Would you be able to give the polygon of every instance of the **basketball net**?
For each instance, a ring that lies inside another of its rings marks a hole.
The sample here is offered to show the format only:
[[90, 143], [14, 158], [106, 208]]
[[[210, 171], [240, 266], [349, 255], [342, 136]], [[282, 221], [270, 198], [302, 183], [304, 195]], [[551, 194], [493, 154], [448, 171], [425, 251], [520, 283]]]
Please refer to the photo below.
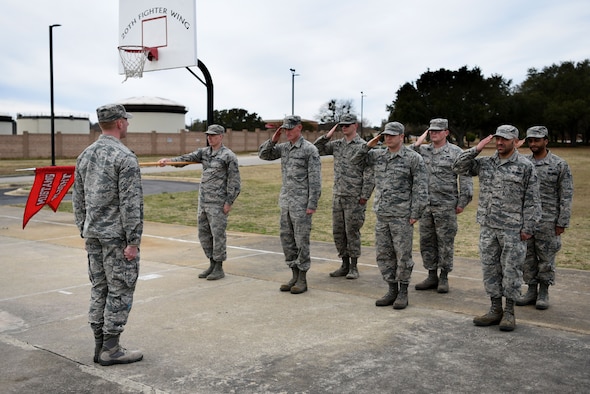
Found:
[[124, 83], [129, 78], [142, 78], [146, 59], [150, 58], [151, 50], [149, 47], [139, 46], [119, 46], [118, 48], [125, 74]]

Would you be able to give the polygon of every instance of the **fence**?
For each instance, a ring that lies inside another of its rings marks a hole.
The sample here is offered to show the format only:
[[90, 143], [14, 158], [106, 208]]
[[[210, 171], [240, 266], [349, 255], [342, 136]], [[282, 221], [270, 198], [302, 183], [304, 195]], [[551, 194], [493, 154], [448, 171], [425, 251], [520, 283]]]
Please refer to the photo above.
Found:
[[[153, 156], [168, 157], [190, 152], [207, 145], [205, 134], [201, 132], [159, 133], [153, 131], [144, 133], [130, 133], [121, 141], [139, 156]], [[0, 135], [0, 159], [26, 159], [51, 158], [51, 134], [31, 134], [25, 131], [22, 135]], [[92, 130], [89, 134], [63, 134], [57, 131], [54, 136], [55, 152], [55, 158], [75, 158], [89, 145], [98, 139], [100, 132]], [[240, 131], [227, 130], [223, 141], [224, 145], [236, 153], [250, 152], [257, 151], [259, 146], [266, 140], [272, 137], [274, 130], [257, 130], [251, 132], [246, 130]], [[324, 132], [304, 131], [303, 137], [312, 142]], [[286, 139], [283, 134], [282, 140]]]

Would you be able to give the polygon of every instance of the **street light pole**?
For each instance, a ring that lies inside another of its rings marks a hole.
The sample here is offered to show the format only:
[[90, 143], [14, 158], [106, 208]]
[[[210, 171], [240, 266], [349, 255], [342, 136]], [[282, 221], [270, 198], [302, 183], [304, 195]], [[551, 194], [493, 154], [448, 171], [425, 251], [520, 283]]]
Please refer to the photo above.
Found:
[[49, 26], [49, 41], [50, 63], [50, 96], [51, 114], [50, 118], [51, 126], [51, 165], [55, 167], [55, 131], [54, 100], [53, 77], [53, 28], [61, 26], [60, 24], [54, 24]]
[[291, 68], [290, 70], [292, 74], [292, 101], [292, 115], [294, 115], [294, 80], [295, 76], [299, 76], [299, 74], [295, 74], [296, 69]]
[[361, 106], [360, 117], [361, 133], [361, 137], [363, 134], [363, 100], [365, 96], [362, 90], [361, 92]]

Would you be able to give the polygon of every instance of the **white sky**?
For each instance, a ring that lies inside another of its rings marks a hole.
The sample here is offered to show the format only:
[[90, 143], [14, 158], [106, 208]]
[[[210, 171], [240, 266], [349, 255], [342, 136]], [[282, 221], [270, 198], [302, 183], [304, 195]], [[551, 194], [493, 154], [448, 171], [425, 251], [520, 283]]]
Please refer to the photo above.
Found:
[[[295, 68], [295, 113], [312, 120], [329, 99], [352, 100], [358, 116], [364, 91], [363, 116], [367, 123], [377, 127], [387, 116], [386, 105], [391, 104], [399, 87], [405, 83], [416, 81], [425, 71], [479, 67], [486, 78], [496, 73], [520, 85], [531, 66], [538, 69], [565, 61], [580, 61], [590, 58], [590, 3], [586, 0], [505, 0], [487, 1], [465, 0], [414, 0], [410, 2], [395, 0], [197, 0], [197, 56], [209, 69], [214, 83], [215, 109], [243, 108], [266, 119], [277, 119], [291, 113], [291, 68]], [[6, 0], [0, 9], [0, 113], [50, 114], [49, 53], [49, 25], [62, 24], [53, 30], [55, 115], [84, 115], [96, 122], [95, 109], [100, 105], [137, 96], [157, 96], [178, 102], [188, 107], [186, 124], [195, 119], [206, 120], [206, 88], [184, 68], [145, 73], [143, 79], [130, 79], [123, 84], [123, 76], [118, 74], [119, 0]]]

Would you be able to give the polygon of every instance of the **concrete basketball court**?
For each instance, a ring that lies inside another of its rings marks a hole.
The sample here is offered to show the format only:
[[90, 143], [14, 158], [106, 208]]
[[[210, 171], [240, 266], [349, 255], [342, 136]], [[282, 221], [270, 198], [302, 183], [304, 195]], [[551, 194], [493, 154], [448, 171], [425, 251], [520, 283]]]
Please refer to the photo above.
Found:
[[387, 291], [375, 264], [373, 248], [364, 247], [359, 279], [332, 278], [327, 275], [339, 265], [333, 244], [317, 242], [312, 243], [312, 267], [308, 275], [310, 291], [300, 295], [279, 292], [279, 285], [290, 278], [277, 237], [232, 233], [228, 236], [228, 260], [224, 265], [226, 278], [214, 282], [196, 278], [198, 273], [208, 266], [197, 239], [195, 228], [146, 222], [141, 251], [141, 270], [134, 305], [121, 342], [125, 347], [143, 350], [144, 360], [134, 364], [103, 367], [93, 363], [93, 338], [86, 317], [90, 289], [83, 242], [73, 224], [73, 215], [43, 209], [22, 229], [22, 208], [4, 206], [0, 208], [0, 350], [2, 357], [0, 392], [7, 393], [431, 393], [503, 392], [576, 393], [587, 392], [590, 385], [590, 272], [559, 268], [556, 285], [550, 289], [551, 308], [541, 312], [532, 306], [516, 308], [517, 329], [512, 333], [500, 332], [497, 327], [474, 327], [471, 318], [488, 310], [489, 302], [482, 287], [480, 266], [477, 260], [457, 259], [450, 277], [451, 292], [441, 295], [434, 291], [416, 292], [412, 286], [426, 276], [418, 253], [414, 255], [416, 264], [409, 293], [409, 306], [404, 310], [375, 307], [374, 302]]

